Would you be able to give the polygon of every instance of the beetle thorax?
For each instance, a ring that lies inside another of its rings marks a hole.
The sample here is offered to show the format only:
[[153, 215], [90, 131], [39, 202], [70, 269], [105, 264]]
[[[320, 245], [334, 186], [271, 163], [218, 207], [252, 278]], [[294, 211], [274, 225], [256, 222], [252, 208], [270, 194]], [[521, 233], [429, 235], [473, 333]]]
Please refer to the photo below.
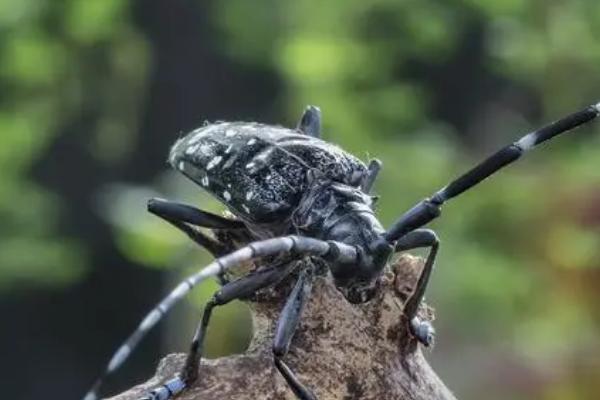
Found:
[[382, 271], [393, 249], [383, 238], [384, 229], [375, 216], [372, 207], [372, 198], [357, 188], [326, 180], [314, 179], [294, 215], [293, 222], [299, 233], [324, 240], [331, 240], [355, 246], [359, 252], [359, 259], [351, 265], [333, 264], [330, 268], [338, 286], [344, 287], [359, 286], [370, 286]]

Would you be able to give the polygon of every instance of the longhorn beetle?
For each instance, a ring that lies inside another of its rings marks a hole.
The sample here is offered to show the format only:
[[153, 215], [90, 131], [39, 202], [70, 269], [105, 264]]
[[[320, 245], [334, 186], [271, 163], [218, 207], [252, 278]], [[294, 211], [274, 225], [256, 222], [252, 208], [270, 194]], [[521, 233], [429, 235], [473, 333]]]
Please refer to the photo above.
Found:
[[[415, 289], [404, 306], [408, 328], [416, 340], [426, 346], [432, 345], [435, 330], [428, 322], [419, 320], [417, 311], [425, 292], [439, 247], [438, 237], [433, 231], [422, 227], [439, 216], [441, 207], [445, 202], [469, 189], [539, 144], [590, 121], [600, 115], [600, 102], [528, 134], [498, 151], [473, 168], [404, 213], [386, 230], [375, 217], [370, 192], [382, 163], [373, 159], [368, 166], [342, 149], [320, 139], [321, 115], [318, 107], [308, 106], [295, 129], [256, 123], [222, 122], [206, 125], [189, 133], [174, 144], [168, 157], [171, 166], [199, 185], [227, 206], [235, 218], [225, 218], [187, 205], [159, 199], [150, 199], [148, 210], [178, 228], [216, 257], [211, 264], [183, 281], [143, 319], [137, 329], [115, 353], [104, 372], [84, 399], [94, 400], [103, 378], [121, 366], [142, 338], [172, 306], [202, 281], [210, 277], [220, 277], [222, 286], [205, 306], [201, 321], [196, 331], [184, 366], [177, 376], [151, 391], [140, 400], [166, 400], [187, 389], [198, 379], [204, 339], [213, 308], [277, 284], [292, 273], [297, 273], [297, 279], [277, 322], [273, 346], [274, 364], [296, 396], [303, 400], [316, 399], [315, 395], [297, 378], [284, 359], [299, 321], [302, 307], [310, 295], [313, 270], [296, 271], [295, 261], [305, 257], [319, 258], [326, 263], [336, 285], [350, 302], [361, 303], [370, 299], [391, 255], [396, 252], [418, 248], [430, 248]], [[282, 257], [285, 261], [261, 268], [230, 282], [225, 277], [225, 272], [251, 260], [276, 256]], [[230, 234], [237, 239], [237, 245], [199, 231], [199, 227]]]

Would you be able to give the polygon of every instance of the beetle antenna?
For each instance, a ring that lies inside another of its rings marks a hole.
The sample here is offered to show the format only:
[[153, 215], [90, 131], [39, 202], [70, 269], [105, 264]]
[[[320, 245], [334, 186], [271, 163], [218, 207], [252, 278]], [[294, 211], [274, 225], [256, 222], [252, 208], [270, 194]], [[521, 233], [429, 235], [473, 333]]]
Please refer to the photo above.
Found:
[[[229, 270], [253, 259], [284, 254], [292, 254], [296, 256], [321, 256], [327, 259], [345, 262], [350, 262], [356, 260], [358, 256], [356, 248], [342, 243], [325, 241], [313, 238], [294, 236], [283, 236], [251, 243], [225, 256], [216, 259], [206, 267], [182, 281], [175, 289], [147, 314], [136, 329], [117, 350], [112, 357], [103, 373], [96, 381], [86, 395], [83, 400], [98, 400], [98, 392], [106, 377], [115, 372], [127, 359], [142, 339], [163, 317], [174, 305], [192, 290], [195, 286], [208, 278], [218, 276]], [[184, 389], [177, 379], [170, 383], [173, 387], [169, 386], [168, 391], [172, 391], [176, 385], [179, 391]]]
[[520, 158], [525, 153], [538, 145], [556, 136], [569, 131], [592, 120], [600, 115], [600, 102], [582, 110], [569, 115], [538, 130], [531, 132], [509, 145], [501, 149], [438, 191], [432, 197], [422, 201], [399, 218], [385, 233], [385, 237], [388, 242], [394, 242], [407, 233], [428, 223], [440, 215], [440, 206], [448, 200], [459, 195], [482, 181], [497, 171]]

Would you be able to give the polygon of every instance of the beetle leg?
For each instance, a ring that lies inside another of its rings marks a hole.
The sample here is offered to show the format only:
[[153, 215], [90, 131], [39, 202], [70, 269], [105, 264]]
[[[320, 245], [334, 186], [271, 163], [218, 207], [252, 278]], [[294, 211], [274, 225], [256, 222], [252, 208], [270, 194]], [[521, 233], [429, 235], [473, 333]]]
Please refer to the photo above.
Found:
[[[342, 243], [332, 241], [328, 242], [308, 237], [289, 235], [257, 241], [240, 248], [229, 254], [218, 258], [204, 268], [189, 276], [176, 287], [147, 314], [136, 329], [114, 353], [105, 369], [85, 396], [85, 400], [98, 400], [98, 392], [104, 380], [122, 366], [146, 335], [169, 311], [176, 304], [199, 284], [207, 279], [211, 278], [258, 258], [271, 257], [281, 255], [293, 255], [298, 258], [305, 256], [317, 256], [326, 259], [333, 259], [343, 262], [351, 262], [356, 260], [358, 252], [355, 247]], [[169, 381], [169, 387], [178, 387], [178, 391], [184, 390], [178, 386], [182, 381], [178, 377], [173, 381]], [[160, 393], [150, 398], [164, 400], [170, 398], [171, 394], [167, 397], [163, 397], [165, 389], [161, 389]], [[256, 277], [257, 273], [249, 276]]]
[[294, 288], [289, 296], [283, 309], [277, 325], [273, 346], [274, 361], [275, 365], [290, 387], [299, 400], [317, 400], [316, 396], [306, 387], [302, 384], [289, 367], [282, 359], [288, 352], [289, 347], [294, 334], [298, 326], [302, 311], [306, 301], [312, 290], [312, 281], [308, 270], [302, 270]]
[[148, 211], [156, 215], [169, 221], [176, 220], [194, 225], [212, 229], [233, 230], [247, 229], [245, 224], [238, 220], [230, 219], [198, 209], [189, 205], [156, 198], [153, 198], [148, 201]]
[[[153, 214], [165, 220], [182, 231], [198, 245], [206, 249], [214, 257], [218, 257], [231, 252], [234, 248], [218, 240], [206, 235], [192, 225], [216, 229], [214, 228], [234, 230], [238, 227], [241, 222], [227, 219], [191, 206], [183, 204], [155, 198], [148, 200], [148, 211]], [[229, 282], [225, 274], [221, 274], [217, 277], [222, 286]]]
[[319, 108], [315, 106], [309, 105], [305, 110], [299, 122], [298, 121], [297, 129], [304, 134], [316, 138], [320, 138], [321, 134], [321, 112]]
[[361, 184], [361, 190], [365, 193], [369, 194], [378, 174], [381, 169], [382, 165], [381, 161], [377, 159], [372, 159], [369, 164], [367, 174], [365, 175]]
[[430, 248], [425, 264], [413, 292], [406, 302], [404, 308], [404, 313], [409, 323], [410, 332], [425, 346], [430, 346], [434, 341], [435, 330], [429, 322], [420, 320], [417, 315], [418, 309], [422, 301], [432, 272], [434, 268], [435, 259], [439, 248], [439, 240], [434, 231], [427, 229], [417, 229], [407, 234], [396, 243], [395, 247], [395, 251], [401, 251], [425, 247]]
[[[240, 221], [228, 219], [184, 204], [153, 198], [148, 201], [148, 211], [153, 214], [165, 220], [185, 233], [196, 243], [211, 253], [215, 258], [229, 253], [235, 249], [225, 244], [220, 241], [206, 235], [193, 226], [198, 226], [211, 229], [228, 230], [236, 231], [245, 229], [245, 225]], [[226, 279], [223, 275], [218, 277], [222, 284], [228, 283]]]
[[296, 266], [296, 262], [286, 262], [261, 270], [256, 271], [248, 275], [227, 284], [214, 294], [211, 300], [206, 304], [201, 321], [194, 336], [185, 364], [181, 372], [182, 378], [188, 388], [198, 377], [198, 373], [203, 347], [203, 343], [211, 315], [213, 307], [224, 305], [233, 300], [246, 298], [254, 294], [259, 290], [276, 284], [289, 275]]

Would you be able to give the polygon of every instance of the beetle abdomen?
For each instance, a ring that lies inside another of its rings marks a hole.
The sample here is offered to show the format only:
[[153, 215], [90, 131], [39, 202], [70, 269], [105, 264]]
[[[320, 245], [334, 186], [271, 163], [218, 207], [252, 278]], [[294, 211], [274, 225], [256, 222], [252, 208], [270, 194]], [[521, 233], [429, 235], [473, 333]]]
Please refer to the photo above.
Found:
[[366, 168], [362, 162], [333, 145], [286, 128], [250, 123], [216, 123], [197, 129], [178, 141], [172, 149], [169, 160], [172, 165], [228, 206], [236, 214], [249, 222], [264, 223], [287, 219], [297, 206], [306, 188], [306, 175], [309, 169], [319, 170], [329, 179], [354, 186], [359, 185]]

